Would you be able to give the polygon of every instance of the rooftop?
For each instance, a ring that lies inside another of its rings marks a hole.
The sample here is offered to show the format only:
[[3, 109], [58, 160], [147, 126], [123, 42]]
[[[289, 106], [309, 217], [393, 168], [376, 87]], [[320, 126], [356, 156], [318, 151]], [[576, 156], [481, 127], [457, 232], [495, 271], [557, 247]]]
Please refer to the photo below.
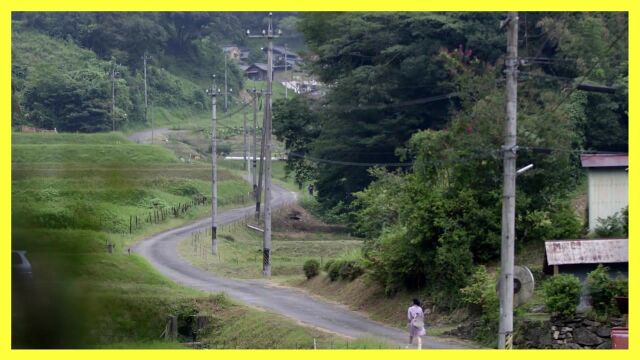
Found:
[[560, 240], [546, 241], [545, 244], [546, 257], [549, 265], [591, 264], [620, 263], [628, 262], [628, 239], [594, 239], [590, 240]]
[[581, 161], [582, 167], [588, 168], [613, 167], [628, 167], [628, 154], [581, 154]]

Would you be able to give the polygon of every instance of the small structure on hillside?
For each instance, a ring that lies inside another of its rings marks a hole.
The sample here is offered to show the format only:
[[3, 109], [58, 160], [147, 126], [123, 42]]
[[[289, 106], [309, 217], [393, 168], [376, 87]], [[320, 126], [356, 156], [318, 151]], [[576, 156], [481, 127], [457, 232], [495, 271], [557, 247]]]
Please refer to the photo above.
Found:
[[25, 125], [21, 125], [18, 127], [18, 131], [25, 133], [57, 133], [57, 129], [55, 128], [52, 130], [40, 128]]
[[545, 242], [545, 262], [544, 267], [545, 273], [549, 274], [570, 273], [575, 275], [583, 281], [585, 280], [588, 273], [592, 271], [600, 264], [607, 265], [614, 275], [619, 272], [622, 276], [626, 277], [628, 273], [628, 239], [592, 239], [590, 240], [554, 240]]
[[246, 77], [250, 80], [254, 80], [263, 81], [267, 79], [267, 68], [268, 70], [267, 64], [259, 63], [255, 63], [248, 66], [244, 71]]
[[581, 159], [582, 167], [587, 169], [588, 177], [588, 209], [589, 231], [593, 232], [599, 224], [597, 219], [604, 219], [615, 214], [628, 206], [628, 154], [582, 154]]
[[240, 48], [234, 45], [223, 46], [223, 51], [227, 57], [231, 60], [235, 61], [239, 61], [241, 57], [241, 52]]
[[[554, 240], [545, 242], [545, 257], [543, 271], [547, 274], [551, 274], [556, 275], [562, 273], [574, 275], [579, 278], [581, 282], [585, 282], [589, 273], [594, 270], [601, 264], [608, 267], [612, 276], [620, 276], [624, 278], [628, 278], [628, 239], [593, 239], [589, 240]], [[577, 311], [584, 312], [590, 308], [589, 296], [587, 287], [583, 286]]]

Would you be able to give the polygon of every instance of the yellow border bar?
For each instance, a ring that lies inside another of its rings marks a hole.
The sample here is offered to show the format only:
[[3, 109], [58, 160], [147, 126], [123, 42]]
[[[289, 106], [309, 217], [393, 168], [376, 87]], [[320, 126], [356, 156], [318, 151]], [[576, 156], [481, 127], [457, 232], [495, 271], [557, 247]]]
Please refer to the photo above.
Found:
[[[498, 1], [376, 1], [296, 0], [264, 1], [248, 0], [244, 1], [184, 0], [167, 1], [115, 0], [96, 3], [89, 0], [48, 1], [44, 0], [11, 0], [2, 2], [0, 16], [0, 39], [3, 50], [0, 54], [1, 73], [2, 129], [0, 133], [0, 157], [2, 164], [0, 219], [1, 228], [0, 268], [2, 320], [0, 324], [0, 357], [8, 356], [18, 359], [45, 358], [62, 359], [111, 359], [115, 356], [128, 358], [171, 359], [186, 357], [198, 359], [226, 358], [276, 359], [280, 360], [305, 358], [318, 360], [354, 358], [383, 359], [387, 360], [392, 357], [457, 358], [514, 359], [538, 359], [542, 356], [559, 357], [566, 359], [603, 359], [611, 357], [620, 360], [636, 356], [640, 348], [638, 305], [636, 297], [639, 292], [638, 246], [636, 236], [639, 232], [635, 205], [638, 201], [638, 185], [640, 180], [633, 168], [638, 151], [639, 111], [640, 92], [638, 78], [640, 27], [640, 18], [637, 1], [623, 0], [595, 1], [591, 0], [575, 1], [544, 0]], [[494, 351], [431, 350], [421, 353], [392, 350], [361, 351], [335, 350], [303, 351], [272, 350], [268, 351], [244, 350], [193, 351], [189, 350], [63, 350], [57, 351], [11, 350], [10, 323], [10, 287], [11, 207], [10, 203], [11, 191], [10, 173], [11, 169], [11, 98], [11, 11], [328, 11], [332, 10], [347, 11], [504, 11], [508, 10], [529, 11], [629, 11], [629, 126], [630, 168], [629, 172], [630, 220], [630, 257], [629, 278], [631, 305], [629, 321], [630, 329], [630, 351], [566, 351], [514, 350], [518, 353]]]

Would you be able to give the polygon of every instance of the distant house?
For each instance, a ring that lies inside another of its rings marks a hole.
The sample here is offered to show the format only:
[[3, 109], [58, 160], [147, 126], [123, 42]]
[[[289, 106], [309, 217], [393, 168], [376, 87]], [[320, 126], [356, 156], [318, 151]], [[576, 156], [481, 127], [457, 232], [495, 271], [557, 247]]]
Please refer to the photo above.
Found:
[[588, 209], [589, 231], [593, 232], [598, 225], [598, 219], [604, 219], [618, 212], [628, 206], [628, 154], [582, 154], [581, 159], [582, 167], [587, 169], [588, 177]]
[[257, 80], [262, 81], [267, 79], [267, 64], [257, 63], [249, 65], [244, 71], [246, 79], [247, 78], [250, 80]]
[[231, 45], [229, 46], [225, 46], [223, 47], [223, 51], [227, 57], [231, 60], [238, 61], [241, 59], [241, 49], [236, 46]]
[[[273, 56], [274, 66], [277, 65], [284, 67], [285, 57], [285, 53], [287, 62], [291, 61], [297, 64], [301, 60], [298, 54], [290, 50], [280, 46], [273, 46]], [[267, 48], [263, 48], [263, 51], [267, 51]]]
[[250, 53], [250, 50], [245, 48], [241, 48], [240, 51], [240, 57], [239, 57], [241, 61], [248, 61]]

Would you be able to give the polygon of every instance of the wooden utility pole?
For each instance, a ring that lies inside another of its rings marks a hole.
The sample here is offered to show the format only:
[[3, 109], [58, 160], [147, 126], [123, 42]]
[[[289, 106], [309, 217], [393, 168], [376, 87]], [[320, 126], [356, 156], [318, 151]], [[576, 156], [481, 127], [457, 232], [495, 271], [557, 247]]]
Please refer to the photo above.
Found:
[[217, 227], [217, 148], [216, 129], [217, 121], [216, 106], [217, 106], [216, 102], [219, 91], [216, 87], [215, 80], [215, 75], [212, 75], [213, 80], [211, 89], [207, 89], [207, 93], [212, 97], [212, 190], [211, 207], [212, 211], [211, 226], [211, 237], [212, 255], [218, 255]]
[[506, 75], [506, 116], [504, 136], [505, 143], [502, 149], [504, 158], [504, 174], [502, 220], [501, 266], [500, 283], [500, 308], [498, 345], [500, 349], [511, 349], [513, 332], [513, 302], [514, 280], [515, 215], [516, 177], [516, 155], [517, 151], [516, 140], [517, 116], [517, 89], [518, 12], [509, 12], [507, 21], [508, 31], [507, 36]]
[[268, 42], [268, 58], [267, 81], [267, 90], [265, 94], [265, 124], [263, 131], [265, 154], [264, 152], [265, 190], [264, 217], [263, 250], [263, 275], [267, 277], [271, 277], [271, 182], [271, 121], [272, 116], [271, 112], [272, 100], [273, 61], [273, 38], [279, 37], [273, 33], [272, 22], [272, 13], [269, 13], [268, 30], [261, 35], [256, 37], [266, 38]]

